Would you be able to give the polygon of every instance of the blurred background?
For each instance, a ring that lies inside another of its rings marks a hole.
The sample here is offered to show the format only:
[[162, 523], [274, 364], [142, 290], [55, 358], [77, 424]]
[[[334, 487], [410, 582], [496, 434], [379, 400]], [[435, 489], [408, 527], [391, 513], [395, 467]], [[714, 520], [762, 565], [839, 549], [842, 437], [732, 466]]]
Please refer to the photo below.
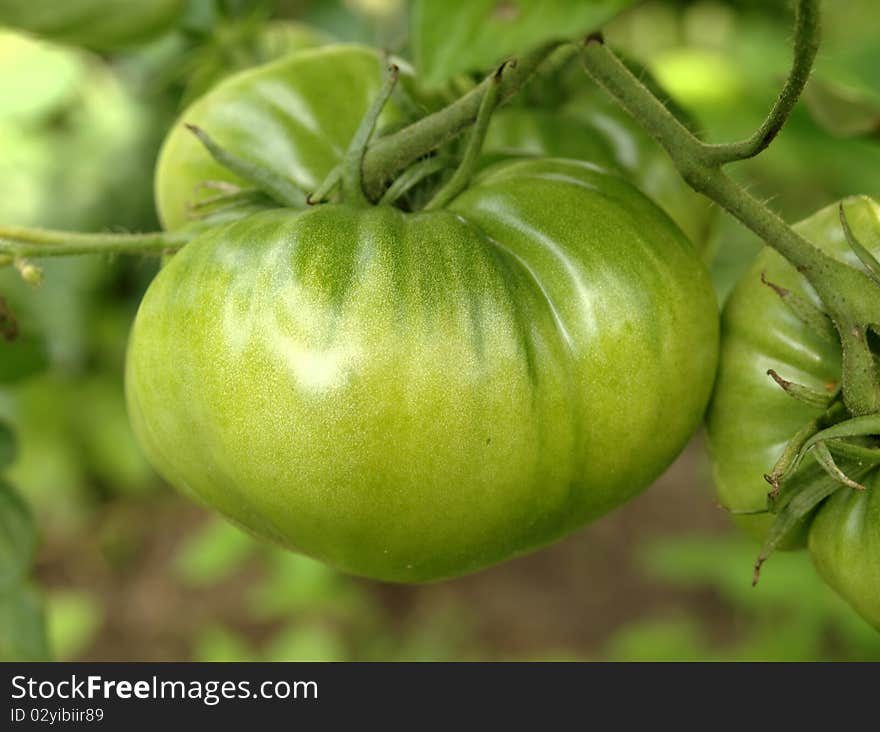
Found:
[[[749, 586], [756, 546], [736, 533], [714, 502], [710, 471], [700, 434], [662, 478], [642, 496], [555, 546], [469, 577], [426, 587], [393, 586], [354, 579], [312, 561], [257, 542], [171, 490], [150, 470], [130, 434], [123, 398], [122, 371], [128, 327], [157, 265], [151, 260], [90, 257], [47, 262], [41, 288], [27, 286], [10, 266], [0, 271], [0, 297], [15, 314], [30, 355], [26, 362], [0, 364], [0, 420], [16, 433], [17, 457], [4, 473], [35, 514], [40, 539], [26, 591], [29, 602], [42, 603], [48, 635], [24, 653], [62, 660], [771, 660], [880, 659], [880, 636], [819, 581], [804, 554], [778, 554], [768, 563], [758, 589]], [[225, 73], [229, 55], [205, 2], [187, 30], [169, 34], [133, 51], [89, 52], [0, 30], [0, 222], [81, 230], [151, 230], [158, 227], [152, 201], [152, 168], [163, 136], [184, 104]], [[825, 40], [810, 87], [782, 134], [759, 159], [736, 167], [735, 175], [792, 222], [849, 193], [880, 194], [880, 15], [873, 0], [840, 0], [826, 7]], [[786, 2], [644, 2], [609, 23], [605, 38], [647, 69], [710, 140], [745, 137], [757, 127], [778, 92], [790, 61], [791, 18]], [[401, 0], [286, 0], [273, 4], [272, 15], [311, 25], [318, 37], [364, 41], [406, 54], [407, 5]], [[711, 215], [703, 243], [721, 301], [760, 244], [727, 216]], [[0, 597], [0, 617], [10, 629], [20, 616]]]

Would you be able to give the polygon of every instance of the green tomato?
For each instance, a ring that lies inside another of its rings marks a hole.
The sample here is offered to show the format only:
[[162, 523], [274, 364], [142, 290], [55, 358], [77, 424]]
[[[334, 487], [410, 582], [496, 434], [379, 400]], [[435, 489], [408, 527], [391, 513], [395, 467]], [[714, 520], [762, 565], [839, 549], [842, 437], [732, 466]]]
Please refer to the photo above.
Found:
[[624, 180], [580, 161], [529, 159], [503, 162], [484, 171], [445, 211], [406, 213], [392, 207], [328, 204], [300, 212], [284, 209], [263, 212], [205, 231], [173, 258], [149, 287], [132, 328], [127, 361], [126, 392], [134, 429], [152, 463], [168, 481], [253, 533], [353, 573], [392, 582], [428, 581], [457, 576], [539, 547], [595, 519], [639, 493], [669, 465], [699, 424], [713, 381], [717, 344], [717, 316], [712, 285], [692, 246], [661, 210]]
[[[665, 151], [626, 113], [604, 95], [591, 88], [570, 100], [558, 113], [564, 117], [579, 121], [583, 126], [580, 135], [588, 135], [603, 139], [613, 150], [617, 164], [641, 190], [657, 202], [679, 226], [701, 252], [708, 249], [718, 212], [711, 202], [691, 189], [683, 180]], [[551, 147], [546, 154], [557, 154]]]
[[32, 33], [56, 42], [81, 46], [100, 51], [117, 50], [146, 42], [171, 29], [183, 12], [187, 0], [0, 0], [0, 24]]
[[[733, 291], [723, 310], [721, 352], [718, 375], [708, 418], [710, 448], [712, 452], [715, 480], [721, 505], [738, 512], [764, 509], [769, 488], [762, 476], [771, 470], [786, 444], [800, 428], [823, 412], [820, 407], [814, 407], [790, 397], [766, 373], [772, 368], [783, 378], [822, 391], [835, 388], [841, 379], [840, 345], [833, 339], [826, 340], [807, 326], [771, 288], [764, 285], [761, 278], [795, 293], [821, 307], [821, 303], [802, 275], [777, 253], [768, 248], [761, 253]], [[807, 538], [819, 573], [874, 624], [880, 626], [878, 568], [880, 564], [880, 502], [875, 489], [870, 496], [849, 496], [847, 488], [824, 503], [786, 539], [789, 549], [805, 545]], [[796, 230], [832, 256], [858, 264], [843, 237], [836, 204], [821, 210], [796, 226]], [[857, 237], [876, 255], [880, 255], [880, 205], [869, 197], [858, 197], [844, 201], [847, 218]], [[734, 522], [756, 537], [764, 537], [775, 517], [768, 515], [734, 515]], [[806, 478], [819, 467], [809, 455], [798, 475]]]
[[611, 170], [621, 170], [615, 150], [605, 136], [586, 129], [581, 121], [553, 110], [511, 106], [498, 110], [493, 116], [483, 146], [483, 157], [494, 161], [500, 158], [521, 155], [561, 157], [588, 161]]
[[809, 550], [818, 573], [830, 586], [849, 602], [856, 611], [880, 631], [880, 472], [876, 472], [865, 491], [840, 490], [828, 499], [816, 515], [809, 532]]
[[199, 51], [197, 64], [184, 95], [184, 102], [188, 103], [205, 93], [223, 79], [236, 72], [271, 62], [292, 53], [329, 44], [332, 40], [324, 32], [307, 25], [289, 21], [273, 21], [255, 26], [251, 23], [233, 23], [219, 26], [212, 34], [208, 45]]
[[[155, 194], [160, 220], [167, 230], [179, 229], [191, 222], [190, 205], [217, 194], [203, 185], [207, 181], [219, 181], [247, 186], [244, 182], [214, 160], [197, 139], [183, 126], [184, 122], [201, 126], [223, 147], [292, 179], [304, 190], [314, 190], [341, 161], [348, 143], [382, 83], [384, 68], [378, 53], [363, 46], [338, 44], [295, 53], [275, 62], [236, 74], [222, 82], [186, 109], [163, 145], [156, 169]], [[381, 125], [391, 123], [401, 116], [390, 104], [380, 120]]]

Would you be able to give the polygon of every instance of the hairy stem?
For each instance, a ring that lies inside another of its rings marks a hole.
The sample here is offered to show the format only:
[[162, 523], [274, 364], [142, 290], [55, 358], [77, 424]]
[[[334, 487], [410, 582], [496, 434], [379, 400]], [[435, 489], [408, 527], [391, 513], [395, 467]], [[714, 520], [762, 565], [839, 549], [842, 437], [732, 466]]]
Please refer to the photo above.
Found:
[[140, 234], [116, 233], [80, 233], [6, 226], [0, 226], [0, 260], [5, 254], [11, 258], [36, 257], [49, 257], [94, 254], [160, 254], [169, 251], [178, 249], [194, 237], [192, 233], [176, 232], [155, 232]]
[[491, 77], [491, 82], [485, 91], [478, 113], [477, 119], [468, 142], [463, 159], [450, 180], [438, 191], [425, 207], [426, 211], [442, 208], [466, 188], [474, 172], [497, 100], [504, 69], [506, 64], [502, 64]]
[[704, 145], [703, 155], [708, 162], [722, 164], [756, 156], [765, 149], [780, 131], [798, 100], [809, 78], [811, 69], [819, 47], [820, 33], [820, 4], [818, 0], [806, 0], [798, 3], [796, 10], [794, 56], [791, 70], [785, 84], [769, 114], [758, 130], [748, 139], [732, 143], [717, 145]]
[[748, 141], [719, 146], [707, 145], [685, 128], [651, 92], [604, 44], [599, 34], [588, 37], [580, 55], [586, 72], [649, 132], [668, 153], [685, 181], [695, 190], [717, 203], [778, 251], [802, 273], [814, 288], [827, 309], [840, 337], [844, 361], [842, 390], [846, 406], [855, 415], [880, 412], [880, 379], [865, 335], [867, 326], [880, 322], [880, 294], [870, 275], [826, 254], [786, 224], [780, 217], [725, 174], [722, 169], [723, 164], [755, 154], [765, 147], [782, 126], [808, 76], [818, 42], [818, 0], [801, 0], [798, 4], [794, 64], [791, 78], [761, 128]]
[[[488, 86], [494, 82], [489, 78], [450, 105], [394, 133], [378, 139], [369, 146], [364, 157], [363, 166], [364, 191], [371, 200], [377, 200], [381, 195], [387, 183], [399, 172], [421, 157], [460, 134], [476, 121], [481, 103]], [[499, 103], [516, 93], [532, 76], [541, 64], [559, 44], [553, 43], [544, 46], [509, 63], [499, 87], [498, 94]]]
[[382, 87], [366, 112], [351, 142], [342, 165], [341, 182], [342, 194], [345, 201], [352, 204], [367, 204], [368, 200], [364, 192], [363, 177], [363, 164], [367, 146], [374, 132], [382, 111], [390, 98], [399, 77], [399, 69], [397, 65], [391, 64]]

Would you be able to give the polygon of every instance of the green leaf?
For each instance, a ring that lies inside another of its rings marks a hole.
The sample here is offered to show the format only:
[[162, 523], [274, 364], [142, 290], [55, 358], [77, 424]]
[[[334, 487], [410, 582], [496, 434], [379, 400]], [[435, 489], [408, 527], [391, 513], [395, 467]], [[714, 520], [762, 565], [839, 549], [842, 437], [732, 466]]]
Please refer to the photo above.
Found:
[[17, 452], [17, 445], [15, 435], [11, 428], [0, 420], [0, 469], [1, 471], [13, 463]]
[[13, 488], [6, 483], [0, 482], [0, 592], [6, 592], [20, 583], [32, 564], [37, 544], [37, 536], [34, 521], [29, 509], [23, 500]]
[[554, 40], [575, 39], [597, 29], [617, 13], [631, 4], [634, 0], [584, 0], [577, 2], [565, 0], [418, 0], [413, 5], [411, 13], [411, 34], [415, 62], [425, 84], [435, 86], [456, 75], [467, 72], [488, 70], [507, 58]]
[[826, 79], [813, 78], [804, 91], [803, 99], [811, 115], [818, 125], [833, 135], [844, 138], [857, 137], [866, 137], [880, 142], [880, 96], [877, 92]]
[[0, 383], [13, 382], [42, 371], [47, 366], [47, 357], [43, 340], [33, 336], [20, 336], [10, 341], [0, 337]]
[[0, 662], [46, 661], [50, 660], [43, 610], [40, 601], [32, 591], [24, 587], [18, 586], [0, 595]]

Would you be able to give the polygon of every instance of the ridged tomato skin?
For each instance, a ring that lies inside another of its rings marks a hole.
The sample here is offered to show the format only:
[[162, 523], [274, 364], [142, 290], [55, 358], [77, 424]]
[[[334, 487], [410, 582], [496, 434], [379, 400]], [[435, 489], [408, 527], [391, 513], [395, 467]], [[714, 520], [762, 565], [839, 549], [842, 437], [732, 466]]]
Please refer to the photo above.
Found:
[[691, 245], [666, 215], [625, 181], [575, 160], [530, 160], [499, 164], [487, 170], [445, 211], [408, 214], [387, 206], [356, 208], [331, 203], [302, 212], [266, 211], [207, 232], [186, 246], [157, 276], [140, 306], [129, 345], [125, 386], [134, 429], [152, 462], [169, 482], [204, 501], [255, 534], [318, 558], [351, 573], [396, 582], [432, 581], [460, 575], [544, 545], [619, 505], [650, 484], [678, 453], [699, 423], [711, 388], [717, 351], [717, 316], [711, 283]]

